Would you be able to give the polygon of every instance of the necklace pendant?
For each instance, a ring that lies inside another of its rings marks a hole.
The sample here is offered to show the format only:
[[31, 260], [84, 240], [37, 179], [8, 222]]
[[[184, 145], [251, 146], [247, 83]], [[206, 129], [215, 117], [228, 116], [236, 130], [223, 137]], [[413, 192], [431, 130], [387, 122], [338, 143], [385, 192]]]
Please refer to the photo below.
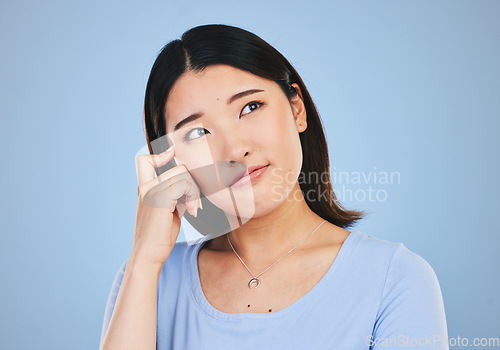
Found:
[[260, 283], [260, 282], [257, 278], [253, 278], [249, 281], [248, 286], [250, 289], [259, 287]]

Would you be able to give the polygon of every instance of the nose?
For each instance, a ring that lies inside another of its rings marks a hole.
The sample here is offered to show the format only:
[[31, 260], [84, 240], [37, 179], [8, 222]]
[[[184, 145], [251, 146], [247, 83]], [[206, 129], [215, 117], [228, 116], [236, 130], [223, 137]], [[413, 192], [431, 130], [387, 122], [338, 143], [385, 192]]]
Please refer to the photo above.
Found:
[[221, 156], [221, 160], [229, 163], [230, 164], [241, 163], [245, 163], [248, 157], [251, 155], [252, 151], [251, 141], [248, 135], [248, 131], [246, 132], [236, 126], [231, 128], [227, 128], [221, 138], [222, 152]]

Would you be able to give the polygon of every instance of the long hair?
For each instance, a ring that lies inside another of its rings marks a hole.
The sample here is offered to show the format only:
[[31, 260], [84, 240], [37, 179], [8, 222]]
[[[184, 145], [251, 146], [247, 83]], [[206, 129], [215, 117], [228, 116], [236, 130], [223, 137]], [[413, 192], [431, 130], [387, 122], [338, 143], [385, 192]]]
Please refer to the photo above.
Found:
[[[299, 135], [303, 153], [303, 161], [301, 173], [307, 176], [314, 174], [319, 176], [320, 181], [316, 182], [306, 181], [299, 184], [302, 192], [307, 194], [304, 198], [310, 209], [325, 220], [342, 228], [348, 228], [366, 215], [363, 211], [349, 210], [345, 209], [338, 200], [332, 188], [327, 144], [321, 120], [311, 97], [302, 79], [286, 58], [268, 43], [256, 35], [238, 27], [217, 24], [194, 27], [185, 32], [181, 38], [170, 42], [162, 48], [152, 68], [146, 88], [144, 107], [145, 126], [149, 151], [153, 154], [151, 142], [166, 135], [165, 105], [170, 91], [177, 79], [184, 73], [188, 71], [198, 72], [211, 65], [220, 64], [228, 65], [276, 82], [281, 88], [289, 100], [298, 94], [291, 84], [296, 82], [300, 87], [307, 114], [307, 129]], [[194, 226], [200, 231], [210, 232], [211, 227]], [[187, 214], [186, 219], [194, 225], [193, 218]], [[166, 170], [176, 164], [166, 164]], [[206, 209], [204, 200], [202, 213]]]

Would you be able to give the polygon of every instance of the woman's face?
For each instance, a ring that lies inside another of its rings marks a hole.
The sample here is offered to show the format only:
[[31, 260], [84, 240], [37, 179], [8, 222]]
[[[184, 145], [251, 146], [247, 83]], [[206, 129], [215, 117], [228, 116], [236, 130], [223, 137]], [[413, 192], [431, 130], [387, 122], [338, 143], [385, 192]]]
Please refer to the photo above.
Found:
[[[245, 218], [257, 217], [269, 213], [285, 201], [296, 183], [302, 164], [302, 152], [299, 135], [306, 127], [306, 112], [300, 94], [290, 102], [277, 83], [227, 65], [212, 65], [198, 73], [186, 72], [175, 83], [168, 97], [165, 107], [167, 135], [171, 143], [175, 143], [175, 159], [177, 164], [184, 164], [198, 184], [202, 193], [214, 204], [227, 214]], [[234, 180], [249, 172], [248, 167], [268, 165], [264, 172], [255, 182], [248, 182], [240, 186], [232, 186]]]

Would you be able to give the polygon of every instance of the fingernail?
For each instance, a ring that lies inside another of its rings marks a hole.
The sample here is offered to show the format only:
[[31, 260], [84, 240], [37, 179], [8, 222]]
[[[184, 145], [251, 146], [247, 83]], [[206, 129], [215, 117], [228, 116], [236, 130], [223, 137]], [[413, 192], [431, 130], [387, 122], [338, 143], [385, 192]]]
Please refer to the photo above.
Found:
[[195, 208], [194, 217], [197, 217], [197, 212], [198, 208]]
[[165, 152], [165, 153], [171, 151], [174, 147], [176, 145], [172, 145], [172, 146], [168, 148]]
[[202, 209], [203, 209], [202, 206], [202, 202], [200, 197], [199, 200], [199, 208]]

